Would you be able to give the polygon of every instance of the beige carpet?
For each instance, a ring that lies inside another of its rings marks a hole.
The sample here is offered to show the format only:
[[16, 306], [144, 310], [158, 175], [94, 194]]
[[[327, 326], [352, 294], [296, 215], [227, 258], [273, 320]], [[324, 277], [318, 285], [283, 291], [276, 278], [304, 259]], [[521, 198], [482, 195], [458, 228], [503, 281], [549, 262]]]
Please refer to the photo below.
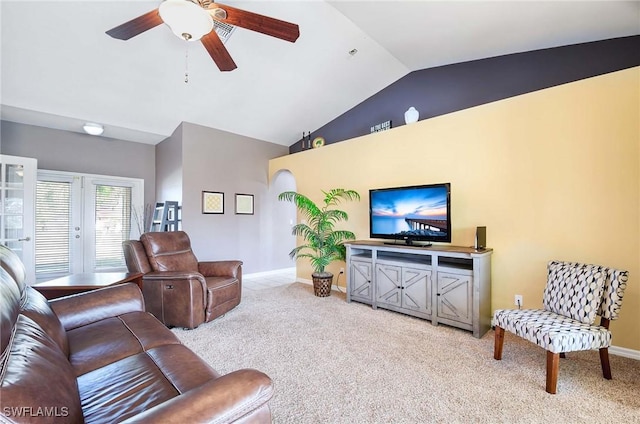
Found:
[[295, 283], [283, 287], [244, 292], [241, 305], [223, 317], [190, 331], [175, 329], [177, 336], [221, 374], [241, 368], [257, 368], [273, 378], [276, 393], [271, 402], [274, 423], [499, 423], [640, 423], [640, 361], [611, 356], [613, 380], [608, 381], [602, 378], [597, 352], [573, 353], [561, 361], [557, 395], [545, 393], [545, 351], [510, 334], [506, 336], [502, 362], [493, 360], [493, 331], [478, 340], [468, 332], [441, 325], [437, 327], [426, 321], [356, 303], [346, 303], [344, 295], [334, 292], [330, 298], [315, 298], [310, 285]]

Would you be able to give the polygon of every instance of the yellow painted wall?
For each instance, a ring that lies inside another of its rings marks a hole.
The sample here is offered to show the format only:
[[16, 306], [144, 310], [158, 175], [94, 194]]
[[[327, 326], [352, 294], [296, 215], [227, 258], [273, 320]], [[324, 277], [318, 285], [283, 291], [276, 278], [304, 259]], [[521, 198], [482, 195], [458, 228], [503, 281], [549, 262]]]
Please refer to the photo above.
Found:
[[[523, 294], [525, 308], [541, 307], [547, 261], [554, 259], [593, 263], [629, 270], [630, 276], [620, 319], [612, 323], [613, 345], [640, 351], [640, 68], [632, 68], [488, 104], [386, 131], [271, 160], [269, 164], [271, 177], [282, 168], [291, 171], [296, 179], [298, 191], [316, 200], [321, 200], [320, 190], [339, 187], [358, 190], [363, 197], [362, 202], [343, 205], [351, 219], [344, 226], [354, 231], [359, 239], [368, 239], [368, 190], [374, 188], [446, 182], [452, 183], [452, 245], [473, 245], [475, 226], [487, 225], [487, 244], [494, 249], [492, 264], [492, 308], [511, 308], [514, 294]], [[310, 279], [310, 264], [298, 261], [298, 277]], [[334, 264], [333, 273], [343, 264]]]

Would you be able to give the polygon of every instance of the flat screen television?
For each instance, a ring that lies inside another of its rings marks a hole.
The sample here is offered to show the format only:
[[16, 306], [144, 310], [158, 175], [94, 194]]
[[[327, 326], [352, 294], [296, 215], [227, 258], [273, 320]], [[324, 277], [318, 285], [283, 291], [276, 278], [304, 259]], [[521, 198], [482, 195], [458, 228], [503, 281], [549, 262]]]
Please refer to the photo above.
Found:
[[428, 245], [432, 242], [451, 242], [450, 183], [376, 189], [369, 190], [370, 237], [376, 239], [393, 239], [396, 243], [401, 241], [409, 245], [419, 242], [427, 242], [417, 244]]

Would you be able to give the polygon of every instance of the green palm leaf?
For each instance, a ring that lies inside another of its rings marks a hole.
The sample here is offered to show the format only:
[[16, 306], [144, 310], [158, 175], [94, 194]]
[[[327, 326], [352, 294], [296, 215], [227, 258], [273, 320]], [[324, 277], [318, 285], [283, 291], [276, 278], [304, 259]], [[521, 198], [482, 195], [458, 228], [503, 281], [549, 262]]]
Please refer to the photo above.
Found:
[[302, 258], [308, 259], [316, 273], [322, 273], [329, 264], [335, 260], [345, 260], [346, 252], [344, 242], [355, 239], [355, 234], [350, 231], [334, 229], [336, 223], [349, 220], [346, 212], [336, 209], [330, 209], [343, 201], [351, 201], [360, 200], [360, 196], [356, 191], [337, 188], [327, 192], [321, 191], [325, 196], [323, 200], [324, 206], [320, 207], [307, 197], [294, 191], [285, 191], [278, 196], [278, 200], [293, 202], [300, 213], [308, 223], [298, 223], [292, 227], [292, 234], [302, 238], [306, 243], [296, 247], [290, 252], [290, 256], [295, 259]]

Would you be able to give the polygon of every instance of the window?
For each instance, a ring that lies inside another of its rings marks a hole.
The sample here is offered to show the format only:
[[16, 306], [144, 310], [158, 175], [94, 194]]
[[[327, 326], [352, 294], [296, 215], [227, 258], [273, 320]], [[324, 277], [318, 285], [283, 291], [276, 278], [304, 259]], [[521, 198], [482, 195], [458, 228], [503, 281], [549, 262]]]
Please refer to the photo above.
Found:
[[36, 188], [36, 230], [35, 234], [36, 240], [36, 275], [47, 274], [65, 274], [70, 273], [71, 244], [69, 239], [71, 224], [71, 183], [55, 181], [37, 181]]
[[111, 269], [125, 266], [122, 242], [130, 238], [131, 224], [131, 187], [123, 187], [104, 185], [95, 185], [95, 270]]
[[143, 180], [127, 178], [90, 175], [51, 171], [39, 171], [36, 194], [36, 279], [42, 281], [73, 273], [111, 271], [125, 271], [126, 266], [122, 249], [122, 241], [138, 235], [136, 230], [132, 235], [132, 211], [143, 204]]

